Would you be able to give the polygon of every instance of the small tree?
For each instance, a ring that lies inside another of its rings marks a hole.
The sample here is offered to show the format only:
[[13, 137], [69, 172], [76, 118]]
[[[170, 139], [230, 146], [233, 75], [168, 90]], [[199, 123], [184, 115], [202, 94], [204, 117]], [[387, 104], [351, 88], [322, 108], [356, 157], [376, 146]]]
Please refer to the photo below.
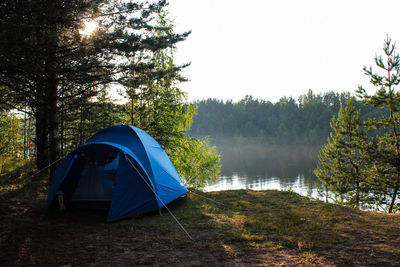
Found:
[[197, 188], [202, 188], [206, 185], [215, 181], [219, 176], [221, 167], [220, 162], [221, 158], [215, 146], [210, 146], [208, 138], [201, 140], [193, 137], [187, 136], [178, 140], [178, 146], [170, 153], [171, 159], [179, 174], [180, 174], [187, 185]]
[[370, 118], [366, 124], [384, 133], [376, 136], [376, 146], [369, 152], [369, 158], [374, 165], [369, 171], [369, 176], [375, 195], [384, 202], [388, 196], [388, 213], [393, 212], [400, 188], [400, 141], [399, 137], [400, 115], [400, 94], [396, 88], [400, 82], [400, 59], [399, 55], [396, 51], [396, 44], [392, 42], [391, 38], [387, 37], [384, 44], [384, 56], [375, 56], [375, 63], [378, 68], [378, 72], [373, 72], [372, 67], [368, 68], [364, 67], [365, 74], [370, 77], [371, 83], [378, 89], [374, 95], [368, 95], [361, 85], [357, 92], [364, 104], [389, 110], [387, 115], [380, 118]]
[[348, 204], [359, 207], [362, 198], [365, 193], [365, 162], [363, 152], [367, 145], [367, 138], [366, 131], [361, 127], [360, 112], [354, 108], [354, 100], [351, 98], [346, 101], [346, 106], [341, 105], [338, 116], [332, 118], [331, 125], [332, 131], [326, 145], [322, 147], [319, 157], [319, 161], [315, 173], [318, 178], [325, 186], [328, 190], [334, 193], [336, 197], [339, 197], [339, 202]]

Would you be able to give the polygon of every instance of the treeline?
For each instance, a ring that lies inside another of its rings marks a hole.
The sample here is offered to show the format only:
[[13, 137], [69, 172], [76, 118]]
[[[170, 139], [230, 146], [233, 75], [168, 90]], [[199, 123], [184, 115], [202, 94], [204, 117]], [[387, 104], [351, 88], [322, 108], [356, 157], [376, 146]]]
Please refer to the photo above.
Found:
[[[212, 99], [201, 100], [194, 103], [198, 106], [198, 115], [194, 117], [194, 121], [192, 127], [192, 134], [199, 137], [206, 136], [210, 136], [219, 142], [231, 141], [233, 140], [246, 143], [251, 142], [262, 142], [268, 144], [284, 145], [285, 144], [291, 145], [296, 144], [320, 146], [325, 143], [331, 130], [330, 125], [330, 121], [333, 116], [338, 114], [340, 107], [345, 103], [347, 98], [354, 97], [349, 93], [340, 93], [330, 92], [322, 94], [316, 94], [310, 89], [308, 93], [300, 96], [297, 101], [291, 97], [285, 97], [274, 103], [266, 100], [256, 99], [251, 96], [247, 96], [243, 99], [237, 102]], [[378, 117], [385, 112], [384, 110], [362, 105], [360, 101], [355, 100], [355, 105], [361, 109], [362, 118]]]

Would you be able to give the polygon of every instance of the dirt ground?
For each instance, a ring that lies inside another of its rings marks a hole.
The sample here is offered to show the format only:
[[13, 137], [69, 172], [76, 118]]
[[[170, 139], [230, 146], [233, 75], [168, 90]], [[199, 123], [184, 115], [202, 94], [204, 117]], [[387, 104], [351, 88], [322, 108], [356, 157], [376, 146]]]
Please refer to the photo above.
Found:
[[[76, 211], [43, 217], [43, 201], [38, 200], [31, 203], [0, 203], [1, 219], [0, 242], [0, 266], [7, 266], [165, 266], [306, 266], [311, 264], [306, 261], [304, 257], [300, 257], [296, 251], [284, 248], [264, 248], [257, 252], [239, 253], [235, 252], [229, 244], [220, 243], [217, 241], [211, 245], [201, 240], [191, 241], [187, 239], [183, 242], [171, 237], [169, 233], [161, 230], [150, 230], [145, 227], [134, 227], [119, 223], [105, 223], [106, 214], [99, 212]], [[330, 265], [326, 262], [322, 265]]]
[[[374, 255], [380, 245], [379, 240], [357, 239], [351, 239], [340, 247], [320, 252], [317, 256], [299, 252], [299, 250], [285, 247], [268, 246], [257, 249], [238, 249], [235, 245], [221, 239], [210, 242], [209, 238], [202, 237], [200, 228], [193, 242], [181, 232], [178, 234], [145, 225], [138, 226], [134, 223], [125, 222], [105, 223], [106, 216], [105, 212], [85, 211], [74, 211], [43, 217], [44, 201], [38, 199], [29, 203], [23, 202], [0, 202], [0, 266], [315, 266], [396, 266], [396, 262], [381, 261], [379, 255]], [[388, 240], [381, 240], [383, 245]], [[364, 253], [369, 250], [368, 256]], [[142, 220], [138, 218], [129, 220]]]

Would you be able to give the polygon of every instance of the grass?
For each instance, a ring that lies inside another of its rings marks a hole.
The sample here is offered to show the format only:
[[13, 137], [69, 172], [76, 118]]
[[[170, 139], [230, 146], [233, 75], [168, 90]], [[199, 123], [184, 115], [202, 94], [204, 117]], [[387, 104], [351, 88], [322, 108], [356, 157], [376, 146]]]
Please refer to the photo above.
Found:
[[[309, 263], [315, 263], [329, 257], [330, 252], [337, 250], [341, 252], [343, 259], [352, 258], [356, 261], [361, 260], [360, 264], [365, 264], [371, 257], [371, 252], [380, 256], [373, 261], [388, 265], [395, 259], [400, 260], [400, 214], [391, 215], [373, 212], [366, 212], [333, 204], [328, 204], [301, 196], [293, 192], [237, 190], [205, 193], [197, 191], [188, 194], [187, 198], [171, 205], [170, 209], [195, 240], [215, 245], [220, 244], [229, 245], [229, 249], [237, 254], [243, 254], [257, 251], [264, 248], [287, 248], [295, 250]], [[172, 233], [177, 242], [189, 243], [191, 242], [167, 213], [162, 216], [146, 216], [138, 220], [128, 220], [120, 223], [134, 227], [152, 227]], [[216, 202], [205, 199], [199, 195], [215, 200]]]
[[[194, 189], [188, 196], [168, 205], [169, 209], [187, 231], [193, 240], [188, 237], [165, 208], [161, 217], [157, 213], [145, 215], [139, 218], [123, 220], [112, 224], [112, 228], [142, 229], [139, 239], [148, 243], [152, 237], [151, 233], [158, 233], [157, 242], [169, 244], [173, 247], [182, 248], [192, 247], [196, 243], [197, 249], [211, 251], [224, 251], [229, 257], [258, 259], [265, 253], [284, 253], [284, 255], [295, 255], [308, 264], [349, 265], [396, 265], [400, 260], [400, 214], [386, 214], [362, 211], [310, 199], [299, 195], [293, 192], [237, 190], [205, 193]], [[43, 209], [48, 185], [44, 175], [32, 177], [31, 163], [22, 161], [6, 166], [0, 176], [0, 200], [4, 209], [20, 211], [5, 218], [0, 222], [10, 224], [9, 220], [15, 220], [14, 224], [22, 223], [35, 224]], [[10, 209], [17, 202], [26, 202], [31, 211], [24, 213], [28, 208]]]
[[0, 200], [23, 201], [35, 199], [39, 194], [43, 195], [47, 190], [48, 183], [46, 179], [46, 172], [35, 174], [34, 162], [29, 160], [19, 159], [13, 159], [0, 157]]

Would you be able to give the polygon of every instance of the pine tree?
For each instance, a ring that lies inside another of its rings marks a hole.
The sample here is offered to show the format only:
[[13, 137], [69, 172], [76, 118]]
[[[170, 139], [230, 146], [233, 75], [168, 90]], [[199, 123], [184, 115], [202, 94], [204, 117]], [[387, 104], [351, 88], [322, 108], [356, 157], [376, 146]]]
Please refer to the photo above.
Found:
[[[215, 147], [210, 146], [207, 139], [200, 140], [187, 134], [190, 129], [194, 116], [197, 111], [197, 107], [193, 104], [188, 102], [186, 94], [178, 87], [179, 83], [187, 79], [180, 76], [173, 75], [177, 67], [174, 61], [175, 48], [170, 47], [165, 49], [156, 51], [151, 54], [150, 61], [154, 64], [154, 68], [161, 73], [167, 73], [163, 76], [156, 76], [151, 79], [147, 78], [147, 82], [141, 86], [134, 87], [130, 87], [126, 94], [131, 98], [127, 108], [130, 114], [129, 122], [145, 130], [157, 140], [164, 148], [170, 157], [175, 167], [186, 183], [187, 185], [195, 187], [204, 187], [207, 183], [215, 180], [219, 175], [221, 166], [220, 163], [220, 156]], [[169, 19], [167, 12], [161, 12], [158, 17], [157, 28], [151, 33], [160, 38], [160, 37], [173, 34], [173, 22]]]
[[[143, 79], [147, 81], [140, 86], [132, 86], [126, 91], [130, 99], [129, 105], [130, 123], [139, 127], [146, 131], [151, 135], [164, 147], [170, 149], [176, 147], [175, 140], [184, 136], [186, 132], [188, 123], [191, 124], [192, 118], [196, 111], [195, 106], [187, 101], [187, 95], [179, 89], [178, 84], [185, 79], [179, 75], [174, 75], [178, 67], [174, 62], [175, 48], [170, 47], [149, 53], [149, 57], [140, 62], [150, 61], [153, 65], [155, 70], [166, 75], [156, 76], [150, 78], [143, 75], [138, 79]], [[168, 13], [165, 10], [158, 15], [157, 22], [157, 26], [152, 33], [154, 36], [161, 37], [174, 34], [173, 23], [168, 17]], [[139, 74], [133, 73], [133, 79], [137, 78]]]
[[368, 95], [364, 88], [360, 86], [357, 92], [364, 104], [388, 110], [388, 113], [380, 118], [372, 118], [367, 121], [368, 125], [384, 133], [376, 136], [374, 149], [369, 152], [369, 159], [374, 165], [369, 171], [370, 180], [376, 197], [387, 204], [389, 213], [394, 211], [396, 201], [399, 199], [400, 181], [400, 139], [399, 135], [400, 119], [400, 93], [397, 87], [400, 82], [400, 59], [399, 55], [396, 51], [396, 44], [392, 42], [391, 38], [387, 37], [384, 44], [384, 56], [375, 56], [375, 63], [378, 68], [378, 72], [373, 72], [372, 67], [368, 68], [364, 67], [365, 74], [370, 77], [371, 83], [378, 88], [374, 95]]
[[359, 207], [363, 196], [366, 195], [365, 188], [365, 159], [363, 152], [367, 145], [367, 132], [361, 127], [360, 114], [359, 110], [355, 110], [354, 101], [351, 97], [346, 103], [346, 107], [341, 105], [337, 118], [333, 117], [331, 123], [332, 131], [328, 139], [328, 143], [322, 147], [319, 156], [319, 161], [315, 173], [319, 180], [324, 184], [326, 188], [338, 197], [340, 203], [348, 204]]
[[[141, 74], [133, 80], [139, 87], [148, 78], [167, 74], [154, 69], [154, 64], [149, 61], [136, 64], [134, 59], [146, 58], [148, 52], [163, 49], [185, 39], [189, 33], [179, 34], [168, 34], [158, 37], [147, 34], [155, 29], [154, 18], [168, 4], [163, 0], [153, 2], [106, 0], [72, 0], [68, 1], [54, 0], [5, 0], [0, 3], [0, 87], [5, 87], [13, 92], [13, 102], [27, 103], [36, 117], [37, 167], [42, 168], [60, 158], [60, 111], [63, 101], [84, 96], [93, 97], [88, 91], [95, 92], [92, 88], [111, 83], [128, 84], [127, 76], [132, 81], [131, 73]], [[90, 21], [98, 23], [97, 29], [90, 35], [83, 33], [82, 28]], [[167, 75], [175, 75], [181, 69], [177, 67]]]

